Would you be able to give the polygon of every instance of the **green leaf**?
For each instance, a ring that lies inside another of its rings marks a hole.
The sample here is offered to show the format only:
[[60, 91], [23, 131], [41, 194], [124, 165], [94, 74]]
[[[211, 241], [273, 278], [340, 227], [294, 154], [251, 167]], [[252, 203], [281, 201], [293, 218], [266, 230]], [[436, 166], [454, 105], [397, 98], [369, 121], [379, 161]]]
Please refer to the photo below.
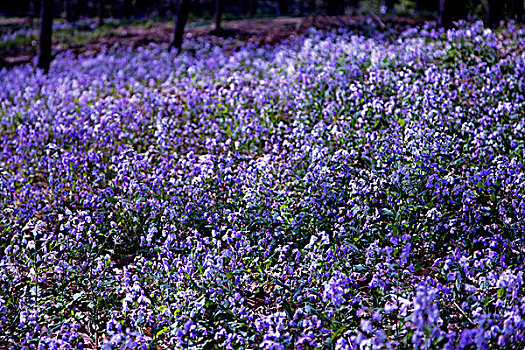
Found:
[[344, 326], [340, 327], [336, 332], [335, 331], [331, 338], [332, 342], [334, 340], [346, 330], [346, 326]]
[[109, 202], [113, 203], [117, 203], [118, 201], [118, 199], [114, 197], [108, 197], [106, 198]]
[[156, 333], [156, 337], [158, 337], [167, 331], [168, 331], [168, 327], [166, 326], [160, 330]]

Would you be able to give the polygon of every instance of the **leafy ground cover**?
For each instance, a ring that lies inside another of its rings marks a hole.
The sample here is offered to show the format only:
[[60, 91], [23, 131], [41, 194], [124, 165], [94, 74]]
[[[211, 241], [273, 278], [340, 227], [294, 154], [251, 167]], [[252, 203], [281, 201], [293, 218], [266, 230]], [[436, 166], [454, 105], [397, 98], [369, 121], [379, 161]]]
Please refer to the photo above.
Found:
[[492, 32], [479, 24], [463, 24], [457, 29], [446, 31], [428, 25], [404, 31], [401, 35], [371, 30], [365, 35], [342, 29], [327, 32], [311, 30], [305, 35], [275, 46], [242, 45], [230, 38], [213, 45], [203, 39], [189, 40], [180, 56], [166, 51], [166, 46], [153, 44], [144, 48], [114, 47], [98, 54], [75, 57], [70, 51], [60, 54], [46, 77], [28, 65], [0, 70], [0, 211], [0, 347], [29, 348], [116, 348], [411, 349], [515, 349], [524, 347], [525, 289], [523, 282], [525, 207], [525, 173], [523, 167], [525, 100], [525, 29], [511, 24]]

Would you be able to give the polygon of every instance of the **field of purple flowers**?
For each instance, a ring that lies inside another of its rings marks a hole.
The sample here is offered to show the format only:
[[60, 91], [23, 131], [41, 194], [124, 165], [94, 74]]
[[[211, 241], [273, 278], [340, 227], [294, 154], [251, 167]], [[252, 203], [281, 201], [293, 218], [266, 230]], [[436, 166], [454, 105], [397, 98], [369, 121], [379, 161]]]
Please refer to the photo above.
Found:
[[0, 348], [205, 349], [255, 348], [268, 349], [517, 349], [525, 347], [524, 231], [525, 227], [525, 28], [510, 24], [493, 32], [477, 23], [446, 31], [429, 26], [406, 31], [399, 35], [389, 32], [358, 35], [349, 30], [317, 31], [273, 47], [246, 46], [227, 38], [215, 47], [200, 39], [188, 42], [179, 57], [156, 45], [136, 50], [115, 47], [95, 56], [75, 57], [67, 53], [56, 58], [48, 76], [36, 73], [30, 65], [0, 70]]

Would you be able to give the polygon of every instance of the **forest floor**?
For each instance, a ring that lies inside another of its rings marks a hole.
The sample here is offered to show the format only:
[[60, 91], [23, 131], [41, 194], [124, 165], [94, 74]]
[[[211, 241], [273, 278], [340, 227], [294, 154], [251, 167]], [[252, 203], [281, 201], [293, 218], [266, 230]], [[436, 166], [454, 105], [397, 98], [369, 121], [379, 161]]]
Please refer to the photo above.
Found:
[[[208, 36], [213, 43], [219, 37], [233, 37], [244, 42], [257, 43], [263, 45], [271, 45], [304, 33], [310, 28], [327, 29], [342, 27], [354, 27], [358, 29], [360, 25], [373, 22], [380, 28], [393, 27], [403, 30], [408, 26], [412, 26], [424, 23], [423, 19], [397, 17], [359, 16], [330, 16], [287, 17], [228, 20], [223, 21], [223, 29], [220, 33], [212, 30], [210, 21], [196, 21], [188, 23], [185, 30], [185, 38], [204, 37]], [[105, 48], [110, 47], [116, 44], [137, 47], [145, 46], [151, 43], [170, 43], [173, 33], [174, 22], [166, 20], [152, 21], [116, 22], [109, 22], [101, 27], [95, 27], [95, 19], [82, 21], [77, 24], [61, 26], [62, 22], [55, 23], [53, 42], [53, 50], [55, 55], [64, 51], [69, 50], [76, 54], [95, 54]], [[36, 56], [38, 48], [38, 30], [37, 19], [12, 19], [0, 18], [0, 29], [6, 28], [1, 32], [6, 32], [10, 29], [15, 35], [0, 41], [0, 67], [8, 67], [29, 62]], [[16, 31], [23, 33], [17, 36]]]

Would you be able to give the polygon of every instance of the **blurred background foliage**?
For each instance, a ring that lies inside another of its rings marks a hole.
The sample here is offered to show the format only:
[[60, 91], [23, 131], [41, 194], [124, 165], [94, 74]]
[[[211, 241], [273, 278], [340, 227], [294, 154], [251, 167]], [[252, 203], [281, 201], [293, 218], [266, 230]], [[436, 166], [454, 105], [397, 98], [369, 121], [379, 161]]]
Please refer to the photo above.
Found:
[[[437, 18], [439, 7], [439, 0], [343, 0], [336, 1], [318, 0], [222, 0], [223, 14], [223, 19], [254, 18], [269, 17], [285, 15], [290, 16], [300, 16], [328, 14], [330, 3], [335, 3], [338, 15], [355, 15], [366, 14], [370, 11], [383, 15], [387, 14], [412, 17]], [[116, 19], [169, 18], [175, 16], [177, 0], [104, 0], [103, 5], [106, 17]], [[80, 18], [93, 18], [99, 15], [99, 1], [81, 0], [55, 0], [54, 5], [54, 17], [74, 22]], [[7, 17], [40, 17], [41, 0], [23, 0], [21, 1], [6, 1], [0, 2], [0, 16]], [[215, 0], [191, 0], [190, 19], [209, 19], [213, 18]], [[487, 0], [469, 0], [464, 2], [468, 9], [469, 16], [483, 18]], [[504, 5], [507, 16], [512, 14], [515, 0], [500, 0]]]

